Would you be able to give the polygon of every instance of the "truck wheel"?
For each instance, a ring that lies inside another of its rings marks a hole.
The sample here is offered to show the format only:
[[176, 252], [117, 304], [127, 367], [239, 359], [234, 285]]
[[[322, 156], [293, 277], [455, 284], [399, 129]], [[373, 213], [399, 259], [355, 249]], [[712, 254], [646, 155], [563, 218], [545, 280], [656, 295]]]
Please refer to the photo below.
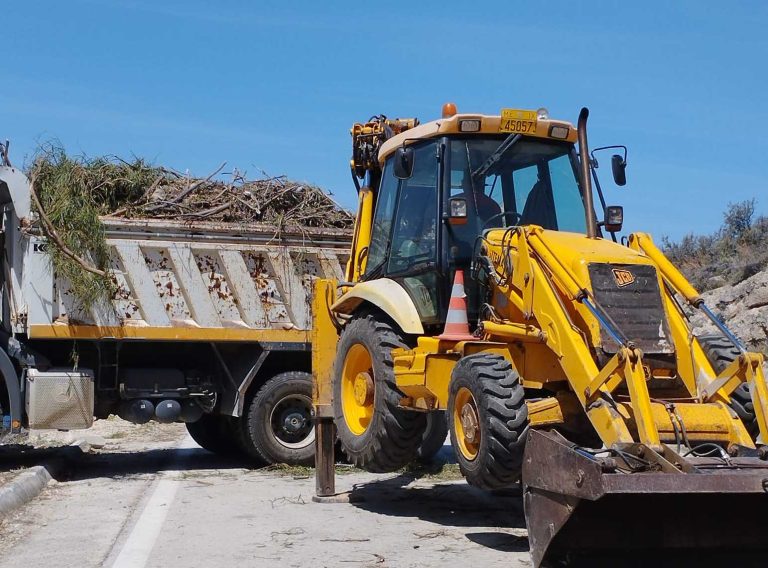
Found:
[[[739, 357], [740, 352], [732, 342], [722, 334], [698, 336], [698, 340], [706, 356], [716, 373], [721, 373], [725, 368]], [[731, 400], [730, 405], [742, 421], [750, 435], [755, 438], [760, 431], [751, 397], [750, 385], [742, 382], [730, 395]]]
[[426, 429], [422, 438], [417, 454], [417, 460], [423, 463], [428, 463], [432, 461], [437, 453], [441, 450], [448, 436], [448, 425], [445, 411], [433, 411], [426, 414]]
[[243, 421], [243, 447], [247, 454], [257, 461], [262, 461], [269, 464], [280, 463], [291, 465], [312, 465], [314, 461], [314, 452], [315, 433], [313, 419], [312, 388], [312, 374], [304, 372], [291, 371], [278, 374], [266, 381], [259, 389], [248, 405]]
[[519, 375], [508, 361], [497, 355], [477, 354], [465, 357], [458, 362], [453, 371], [449, 389], [448, 414], [450, 436], [461, 471], [469, 483], [483, 489], [499, 489], [519, 481], [522, 468], [523, 454], [529, 423], [524, 390], [519, 380]]
[[208, 414], [204, 414], [200, 419], [194, 422], [186, 423], [188, 432], [195, 442], [204, 449], [219, 455], [230, 457], [240, 455], [240, 449], [237, 443], [236, 437], [235, 426], [232, 422], [231, 417], [220, 415]]
[[424, 413], [406, 410], [398, 407], [403, 394], [397, 389], [393, 369], [392, 349], [405, 347], [402, 337], [389, 323], [378, 320], [370, 314], [351, 320], [342, 333], [338, 346], [333, 386], [333, 399], [334, 417], [338, 438], [345, 453], [354, 465], [372, 472], [390, 472], [403, 467], [415, 459], [426, 428], [426, 417]]

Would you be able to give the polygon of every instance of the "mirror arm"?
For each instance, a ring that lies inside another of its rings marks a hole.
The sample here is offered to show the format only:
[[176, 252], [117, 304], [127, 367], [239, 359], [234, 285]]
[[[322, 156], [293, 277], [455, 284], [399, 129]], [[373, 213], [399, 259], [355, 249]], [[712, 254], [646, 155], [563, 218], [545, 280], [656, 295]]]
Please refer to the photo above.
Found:
[[[590, 168], [593, 180], [594, 180], [596, 191], [598, 195], [601, 205], [603, 212], [605, 211], [606, 207], [606, 203], [599, 180], [595, 167], [591, 166]], [[617, 242], [617, 237], [615, 232], [609, 230], [613, 242]], [[597, 223], [597, 227], [600, 228], [605, 226], [604, 220]]]

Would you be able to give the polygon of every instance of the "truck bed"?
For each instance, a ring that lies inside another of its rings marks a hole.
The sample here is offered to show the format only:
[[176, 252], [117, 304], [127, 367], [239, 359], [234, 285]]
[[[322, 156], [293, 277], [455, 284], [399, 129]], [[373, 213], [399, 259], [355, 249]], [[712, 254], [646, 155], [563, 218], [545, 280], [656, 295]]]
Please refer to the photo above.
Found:
[[17, 332], [26, 333], [30, 339], [76, 338], [89, 339], [113, 338], [165, 340], [307, 342], [311, 326], [310, 305], [311, 282], [316, 277], [343, 279], [343, 267], [348, 258], [351, 233], [341, 229], [310, 229], [288, 228], [279, 231], [272, 225], [249, 225], [103, 217], [117, 291], [111, 301], [102, 301], [85, 310], [65, 280], [53, 276], [46, 250], [47, 240], [33, 229], [21, 241], [20, 258], [13, 262], [15, 277], [21, 272], [21, 283], [14, 277], [16, 306], [11, 315]]

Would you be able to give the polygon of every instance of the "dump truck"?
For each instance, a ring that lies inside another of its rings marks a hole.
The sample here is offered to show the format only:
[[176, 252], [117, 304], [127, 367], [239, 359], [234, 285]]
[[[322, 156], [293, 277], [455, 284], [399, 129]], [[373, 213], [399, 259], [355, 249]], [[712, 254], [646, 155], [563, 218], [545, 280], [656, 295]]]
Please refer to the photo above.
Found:
[[[520, 482], [533, 563], [614, 554], [624, 560], [711, 559], [720, 553], [752, 553], [764, 548], [768, 499], [768, 393], [761, 354], [749, 352], [702, 300], [698, 292], [667, 259], [648, 234], [636, 232], [620, 239], [624, 209], [608, 205], [598, 175], [600, 151], [613, 149], [610, 164], [616, 186], [626, 184], [627, 150], [622, 146], [588, 150], [586, 108], [576, 124], [551, 118], [547, 110], [504, 109], [497, 115], [463, 114], [447, 103], [440, 119], [421, 124], [415, 119], [392, 119], [380, 115], [352, 126], [352, 170], [360, 201], [344, 281], [318, 279], [314, 299], [313, 361], [319, 459], [317, 486], [319, 499], [335, 492], [328, 458], [334, 432], [349, 461], [372, 472], [394, 471], [412, 460], [430, 414], [447, 412], [451, 444], [468, 483], [494, 491]], [[702, 310], [720, 333], [697, 337], [688, 320], [691, 310]]]
[[68, 280], [55, 272], [48, 253], [56, 244], [44, 230], [27, 174], [12, 166], [5, 151], [0, 169], [0, 201], [3, 207], [2, 316], [0, 335], [0, 400], [6, 432], [23, 428], [67, 430], [89, 428], [95, 419], [116, 415], [132, 422], [185, 422], [191, 436], [204, 448], [221, 454], [246, 456], [254, 463], [312, 464], [314, 454], [310, 372], [311, 282], [318, 277], [341, 279], [350, 248], [350, 232], [344, 229], [283, 227], [278, 233], [274, 225], [115, 217], [101, 217], [115, 289], [112, 297], [84, 308]]

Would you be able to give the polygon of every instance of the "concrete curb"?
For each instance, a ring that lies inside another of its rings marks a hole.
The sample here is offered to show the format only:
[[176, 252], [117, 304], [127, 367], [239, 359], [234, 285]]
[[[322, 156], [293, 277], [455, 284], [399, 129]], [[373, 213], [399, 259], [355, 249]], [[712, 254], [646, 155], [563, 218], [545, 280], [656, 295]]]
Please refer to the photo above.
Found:
[[37, 465], [29, 468], [21, 473], [9, 483], [4, 486], [0, 490], [0, 515], [5, 516], [35, 498], [52, 479], [52, 475], [45, 466]]
[[58, 472], [71, 460], [81, 456], [91, 448], [85, 441], [78, 441], [61, 449], [58, 455], [43, 465], [35, 465], [23, 471], [12, 480], [0, 488], [0, 516], [5, 516], [37, 497]]

